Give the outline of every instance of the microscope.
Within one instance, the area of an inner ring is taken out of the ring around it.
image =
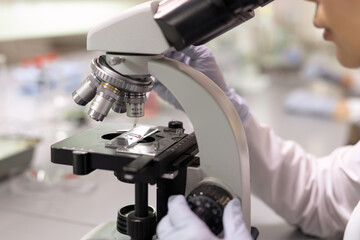
[[[117,113],[124,114],[131,118],[139,118],[144,116],[146,97],[153,88],[155,78],[161,82],[175,97],[181,105],[193,125],[194,133],[185,134],[182,121],[169,121],[168,126],[137,126],[127,129],[120,129],[121,124],[104,123],[59,142],[51,145],[51,162],[73,166],[73,173],[79,175],[86,175],[97,169],[113,171],[116,177],[122,182],[135,184],[135,204],[123,207],[118,212],[117,220],[102,224],[82,238],[83,240],[98,239],[121,239],[146,240],[155,239],[156,225],[167,212],[167,201],[170,195],[181,194],[186,195],[190,207],[209,227],[215,235],[222,235],[222,212],[227,202],[237,196],[241,201],[244,220],[249,230],[251,226],[250,217],[250,178],[248,149],[241,121],[235,109],[222,90],[205,75],[189,66],[174,60],[165,58],[164,53],[182,50],[191,45],[201,45],[254,17],[254,11],[257,7],[264,6],[273,0],[155,0],[138,5],[91,29],[87,38],[87,49],[101,51],[106,53],[91,61],[91,73],[73,93],[73,98],[76,103],[83,106],[90,104],[88,116],[97,121],[103,121],[111,109]],[[157,185],[156,210],[148,205],[148,184]]]

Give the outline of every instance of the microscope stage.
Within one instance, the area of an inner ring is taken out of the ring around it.
[[[198,151],[196,140],[194,133],[190,134],[184,134],[182,127],[148,127],[149,131],[145,132],[140,141],[125,146],[128,139],[125,142],[123,136],[135,136],[134,129],[125,128],[119,128],[119,123],[103,123],[57,143],[51,145],[51,161],[54,163],[73,166],[74,174],[80,175],[84,175],[89,173],[96,169],[110,170],[115,171],[118,177],[125,181],[141,181],[140,178],[149,183],[153,182],[164,174],[175,170],[193,160]]]

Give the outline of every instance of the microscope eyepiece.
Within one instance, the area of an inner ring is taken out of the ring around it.
[[[192,44],[197,45],[205,44],[207,42],[222,34],[254,17],[254,11],[257,7],[264,6],[273,0],[193,0],[165,0],[160,3],[157,11],[153,17],[161,29],[164,35],[170,44],[175,47],[178,51],[183,49]]]
[[[273,1],[274,0],[224,0],[224,2],[227,7],[231,12],[236,14],[237,13],[247,11],[251,11],[261,6],[262,7]]]

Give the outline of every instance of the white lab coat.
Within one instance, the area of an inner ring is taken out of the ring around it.
[[[269,128],[258,123],[252,115],[244,124],[245,132],[247,136],[249,150],[252,192],[260,198],[290,223],[299,226],[304,233],[324,238],[337,236],[337,238],[342,235],[352,212],[360,199],[360,143],[353,146],[347,146],[339,148],[326,157],[317,158],[305,152],[299,145],[292,141],[284,141]]]

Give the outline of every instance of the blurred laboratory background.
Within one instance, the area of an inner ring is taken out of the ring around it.
[[[87,117],[87,109],[74,104],[71,93],[89,73],[91,60],[102,53],[86,51],[86,35],[91,27],[122,11],[145,1],[137,0],[107,0],[103,1],[85,0],[0,0],[0,137],[0,239],[8,240],[29,239],[79,239],[98,224],[115,219],[117,210],[125,203],[133,201],[132,187],[118,181],[111,172],[99,171],[80,177],[73,175],[71,167],[54,165],[50,161],[50,145],[98,123]],[[317,156],[327,155],[337,147],[356,142],[359,138],[357,123],[360,114],[349,116],[346,100],[356,101],[360,88],[360,72],[344,69],[337,63],[333,45],[322,40],[322,31],[314,28],[312,22],[315,4],[305,1],[277,0],[256,12],[256,17],[212,41],[207,44],[214,54],[228,84],[247,100],[251,111],[259,121],[272,127],[281,137],[299,142],[307,151]],[[303,235],[277,215],[257,198],[253,197],[252,221],[260,230],[260,239],[312,239]],[[192,127],[185,114],[162,101],[155,93],[151,93],[147,102],[145,116],[139,120],[139,124],[166,125],[169,120],[182,120],[187,131],[191,132]],[[105,120],[129,125],[134,120],[112,112]]]

